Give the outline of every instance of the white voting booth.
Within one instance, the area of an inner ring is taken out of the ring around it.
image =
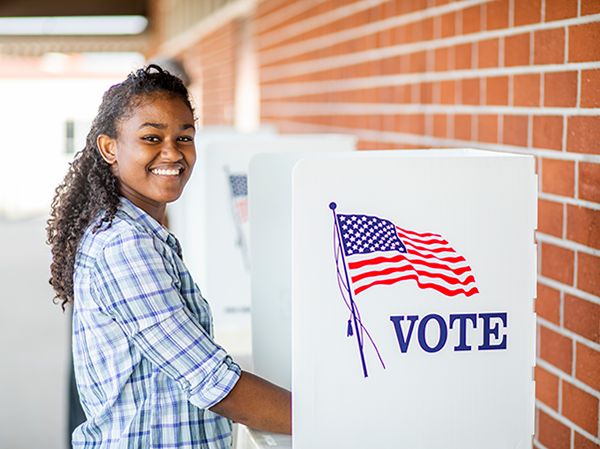
[[[534,238],[537,217],[536,180],[533,157],[475,150],[424,150],[317,154],[259,154],[250,163],[252,214],[251,232],[253,273],[254,353],[256,373],[293,390],[293,449],[346,448],[499,448],[531,448],[534,430],[535,298],[536,252]],[[290,438],[245,430],[248,437],[240,447],[290,446]]]
[[[191,178],[181,198],[169,206],[168,212],[170,228],[183,244],[185,262],[203,294],[211,304],[217,338],[232,332],[236,335],[228,340],[250,339],[250,276],[249,207],[247,181],[248,165],[251,157],[259,153],[301,151],[353,151],[356,146],[356,137],[347,135],[322,134],[314,135],[278,135],[267,129],[255,134],[240,134],[228,129],[212,128],[196,136],[197,161]],[[233,348],[234,352],[243,350]]]

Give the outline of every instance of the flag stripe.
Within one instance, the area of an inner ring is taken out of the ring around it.
[[[456,263],[462,262],[466,262],[467,261],[463,257],[459,255],[452,257],[440,257],[436,255],[432,254],[428,254],[420,253],[415,251],[409,250],[408,253],[409,254],[416,256],[422,257],[428,259],[437,259],[445,262]]]
[[[479,292],[475,286],[468,290],[462,288],[454,290],[432,283],[427,283],[421,282],[418,276],[414,274],[407,274],[407,275],[395,278],[376,280],[369,284],[359,287],[355,289],[355,295],[375,285],[391,285],[406,280],[414,280],[421,289],[431,288],[447,296],[454,296],[462,294],[469,297]]]
[[[350,262],[348,265],[351,270],[360,268],[371,265],[377,265],[383,263],[396,263],[406,261],[413,264],[420,265],[431,268],[436,268],[449,271],[457,275],[463,274],[466,272],[470,272],[470,268],[467,266],[458,267],[454,268],[447,264],[435,263],[419,260],[415,258],[409,258],[403,255],[398,255],[390,258],[382,257],[378,257],[355,262]]]
[[[472,282],[474,282],[474,277],[471,275],[467,276],[464,280],[458,279],[460,278],[450,276],[440,273],[418,270],[408,264],[404,266],[399,266],[391,267],[380,270],[375,270],[358,274],[351,277],[352,281],[356,283],[366,278],[378,276],[384,276],[392,273],[399,272],[411,271],[420,276],[440,279],[452,285],[467,285]]]

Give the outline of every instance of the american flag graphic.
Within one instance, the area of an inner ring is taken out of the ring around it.
[[[448,242],[439,234],[417,232],[401,228],[389,220],[374,216],[354,214],[336,214],[337,204],[332,202],[329,206],[334,216],[334,252],[339,290],[350,314],[347,326],[347,336],[356,336],[364,377],[369,377],[364,354],[364,347],[367,340],[371,343],[383,367],[385,365],[376,345],[363,323],[355,296],[372,287],[379,285],[390,285],[403,281],[414,281],[420,289],[432,289],[447,296],[463,295],[470,297],[478,292],[472,271],[464,257],[456,252]]]
[[[248,221],[248,199],[247,176],[246,174],[231,174],[229,178],[232,199],[236,215],[240,223],[244,223]]]
[[[468,297],[478,293],[471,269],[464,257],[456,252],[440,234],[420,233],[398,227],[388,220],[373,216],[359,215],[338,215],[342,244],[355,296],[375,285],[390,285],[398,282],[412,280],[422,289],[433,289],[447,296],[463,294]]]

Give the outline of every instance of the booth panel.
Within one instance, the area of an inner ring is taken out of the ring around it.
[[[533,430],[533,389],[532,368],[535,343],[533,313],[536,207],[534,162],[531,157],[482,152],[447,152],[443,155],[425,151],[417,156],[400,152],[386,156],[304,159],[295,166],[293,179],[292,374],[294,434],[293,441],[295,449],[340,447],[417,448],[501,448],[530,447]]]

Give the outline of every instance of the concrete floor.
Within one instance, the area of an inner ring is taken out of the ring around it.
[[[0,300],[2,308],[0,315],[0,449],[67,449],[67,404],[69,333],[69,313],[64,314],[59,306],[52,304],[53,290],[48,283],[50,256],[49,248],[45,244],[45,215],[26,219],[10,220],[0,217]]]

